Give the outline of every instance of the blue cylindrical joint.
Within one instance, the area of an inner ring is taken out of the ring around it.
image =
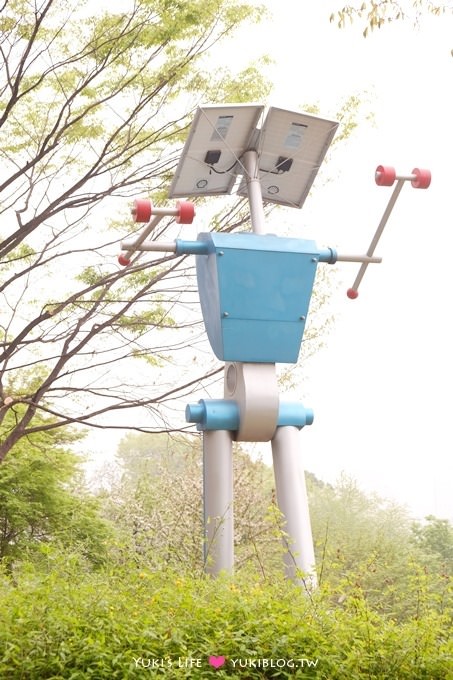
[[[203,241],[199,240],[195,241],[191,241],[179,239],[175,239],[176,247],[175,252],[177,255],[190,254],[200,255],[209,253],[209,245],[207,241]]]
[[[312,408],[305,408],[300,402],[280,402],[277,425],[280,426],[294,426],[300,428],[313,424],[314,414]]]
[[[185,413],[186,422],[195,423],[202,423],[205,418],[205,409],[202,403],[198,402],[200,403],[194,404],[190,404],[186,406]]]
[[[336,264],[338,255],[336,250],[332,248],[327,248],[319,251],[318,255],[319,261],[324,263],[331,264]]]
[[[197,423],[197,429],[202,431],[209,430],[219,430],[238,431],[240,423],[239,408],[237,403],[232,400],[217,399],[207,400],[202,399],[196,404],[190,404],[186,406],[185,412],[186,422]],[[305,407],[299,402],[280,402],[277,424],[278,427],[287,426],[293,426],[300,429],[313,423],[314,417],[313,410]]]
[[[217,399],[219,400],[201,400],[196,404],[190,404],[186,406],[185,412],[186,422],[197,423],[197,430],[224,430],[235,431],[239,429],[239,409],[237,403],[231,400]]]

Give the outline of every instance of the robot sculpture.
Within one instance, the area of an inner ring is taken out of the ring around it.
[[[313,423],[313,411],[299,403],[280,401],[276,363],[297,363],[300,350],[318,263],[358,262],[362,265],[353,286],[348,290],[348,298],[355,299],[368,264],[381,262],[374,251],[403,185],[409,180],[414,188],[427,188],[430,183],[430,171],[414,169],[410,175],[398,176],[393,168],[378,166],[375,177],[379,186],[396,186],[366,255],[339,255],[333,248],[321,249],[311,240],[282,237],[266,233],[264,203],[271,202],[301,208],[337,129],[338,123],[307,114],[270,108],[263,124],[258,128],[264,107],[253,105],[202,106],[197,111],[169,193],[170,197],[202,196],[231,193],[238,182],[237,193],[249,198],[252,233],[201,232],[196,241],[178,240],[168,243],[147,240],[161,219],[168,215],[183,224],[192,222],[195,212],[193,203],[178,199],[175,208],[156,208],[147,200],[136,200],[132,211],[135,221],[148,223],[138,239],[123,242],[119,263],[127,267],[136,251],[169,251],[177,255],[194,254],[201,307],[207,336],[215,356],[225,362],[223,399],[203,399],[186,407],[185,419],[203,433],[203,450],[205,557],[206,572],[215,575],[222,571],[232,572],[234,565],[233,467],[232,442],[271,442],[277,502],[284,521],[286,575],[295,582],[316,585],[315,560],[304,475],[300,462],[299,430]]]

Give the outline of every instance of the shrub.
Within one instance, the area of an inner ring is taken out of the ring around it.
[[[448,611],[429,606],[430,590],[425,585],[418,596],[425,599],[419,613],[399,623],[370,607],[359,586],[350,590],[340,605],[340,593],[322,589],[308,596],[292,584],[279,579],[269,583],[241,573],[237,577],[195,578],[168,570],[150,570],[134,561],[115,568],[89,571],[76,554],[49,552],[45,571],[25,564],[13,579],[5,575],[0,580],[1,609],[0,614],[0,677],[5,679],[70,680],[115,678],[164,677],[169,679],[242,677],[248,680],[259,678],[322,678],[330,680],[369,678],[387,680],[445,680],[452,677],[451,605]]]

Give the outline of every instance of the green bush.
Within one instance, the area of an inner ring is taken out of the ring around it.
[[[194,578],[167,570],[152,571],[134,561],[120,567],[91,571],[76,554],[47,551],[46,569],[26,564],[11,577],[5,574],[0,580],[0,679],[67,680],[157,677],[173,679],[241,677],[248,680],[259,678],[322,678],[327,680],[368,678],[387,680],[452,680],[451,609],[432,601],[428,582],[416,583],[420,606],[417,613],[400,622],[384,616],[369,606],[358,584],[344,595],[325,588],[309,595],[282,579],[268,583],[242,573],[236,578]],[[209,656],[226,658],[217,669],[209,664]]]

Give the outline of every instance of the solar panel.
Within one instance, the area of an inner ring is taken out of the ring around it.
[[[197,110],[169,192],[169,197],[184,197],[198,195],[206,195],[227,194],[231,192],[238,174],[243,171],[241,164],[241,155],[248,149],[259,121],[264,109],[262,105],[236,105],[204,106]]]
[[[253,149],[257,155],[257,165],[263,201],[297,207],[302,207],[337,129],[339,123],[306,113],[294,112],[274,107],[270,108],[263,123],[259,125],[265,108],[261,105],[233,104],[220,106],[205,106],[198,108],[169,191],[169,197],[226,194],[231,193],[236,183],[238,175],[243,175],[238,190],[238,195],[248,196],[246,171],[242,162],[243,153]]]

